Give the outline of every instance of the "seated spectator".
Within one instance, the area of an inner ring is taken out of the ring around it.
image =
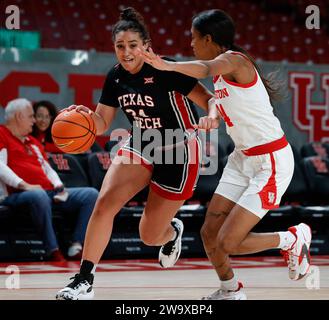
[[[67,253],[68,259],[77,259],[81,257],[86,228],[98,194],[96,189],[87,187],[81,188],[65,188],[57,173],[53,170],[49,164],[41,143],[30,134],[35,121],[33,109],[31,103],[25,99],[16,99],[9,102],[5,109],[5,124],[0,126],[0,187],[6,187],[0,193],[5,196],[1,203],[14,208],[18,206],[25,205],[29,208],[33,221],[42,237],[49,255],[49,259],[53,261],[63,261],[64,258],[59,248],[52,222],[52,209],[69,213],[78,211],[78,217],[72,237],[72,243]]]
[[[33,104],[33,107],[35,119],[35,123],[34,123],[31,135],[38,139],[40,143],[44,146],[44,150],[47,152],[58,153],[62,153],[63,151],[56,147],[52,139],[51,132],[51,128],[52,124],[58,113],[57,109],[55,105],[49,101],[40,101]]]
[[[58,114],[58,111],[55,105],[52,102],[44,100],[46,101],[39,101],[34,103],[33,106],[35,118],[35,123],[33,127],[31,135],[38,139],[44,147],[45,152],[58,153],[63,153],[63,151],[56,147],[53,141],[51,134],[51,128],[54,120]],[[93,152],[102,151],[102,149],[96,141],[89,151]]]

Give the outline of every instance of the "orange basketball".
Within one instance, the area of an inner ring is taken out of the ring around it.
[[[56,146],[61,150],[66,153],[76,154],[85,152],[91,147],[95,140],[96,136],[96,128],[93,120],[89,114],[84,112],[77,112],[75,109],[70,111],[64,111],[59,114],[55,119],[52,126],[51,132],[53,140]]]

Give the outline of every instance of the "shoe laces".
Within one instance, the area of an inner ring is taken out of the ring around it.
[[[295,265],[295,263],[293,257],[296,256],[292,254],[291,249],[287,249],[289,250],[280,250],[280,253],[283,257],[285,261],[290,269],[294,269]]]
[[[163,254],[168,256],[172,254],[176,248],[175,243],[177,242],[175,241],[170,241],[164,245],[162,249],[162,252]]]
[[[76,276],[70,278],[70,280],[74,280],[67,286],[73,289],[77,289],[81,286],[85,284],[91,285],[93,281],[91,276],[90,279],[88,279],[84,276],[79,273],[78,273],[74,275]]]

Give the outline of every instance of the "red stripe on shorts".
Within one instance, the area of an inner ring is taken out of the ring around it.
[[[143,166],[150,171],[153,172],[153,165],[147,162],[137,154],[132,151],[127,150],[123,149],[119,149],[117,153],[118,156],[123,156],[132,160],[130,164],[139,164]]]
[[[277,208],[280,206],[275,204],[277,196],[277,189],[275,177],[276,171],[275,165],[275,161],[273,153],[270,153],[272,172],[267,183],[259,193],[258,193],[260,197],[262,204],[262,208],[270,210],[271,209]]]

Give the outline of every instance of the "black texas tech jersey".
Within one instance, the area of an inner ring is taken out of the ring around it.
[[[105,81],[99,102],[106,105],[122,109],[132,125],[137,127],[142,131],[149,129],[157,129],[164,132],[165,129],[182,129],[182,131],[193,128],[191,124],[197,124],[198,120],[198,115],[193,104],[186,97],[197,83],[197,79],[175,72],[159,71],[148,64],[144,63],[142,69],[136,74],[131,74],[124,69],[120,64],[115,65],[109,72]]]

